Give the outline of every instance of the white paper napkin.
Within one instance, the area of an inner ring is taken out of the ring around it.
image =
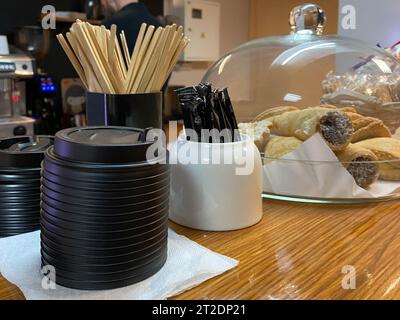
[[[0,239],[0,271],[5,278],[19,287],[28,300],[101,300],[105,299],[120,300],[162,300],[190,289],[205,281],[237,266],[238,261],[216,253],[170,230],[168,240],[168,260],[162,269],[154,276],[140,283],[120,289],[103,291],[82,291],[65,288],[57,285],[55,290],[46,290],[42,288],[42,281],[43,277],[40,271],[40,231],[12,237]]]
[[[264,174],[263,184],[264,192],[282,195],[295,196],[300,196],[314,198],[374,198],[387,196],[400,191],[400,182],[395,182],[379,181],[375,183],[367,190],[358,186],[351,175],[340,163],[336,156],[318,133],[305,142],[297,149],[291,153],[284,156],[285,160],[273,161],[264,165],[263,176]]]

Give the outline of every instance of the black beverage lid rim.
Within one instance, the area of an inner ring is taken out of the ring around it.
[[[16,224],[20,223],[22,224],[31,223],[36,224],[40,226],[40,221],[39,217],[34,217],[36,218],[31,217],[33,218],[16,218],[4,219],[0,219],[0,225],[7,224]]]
[[[94,226],[93,229],[88,229],[80,228],[81,224],[72,222],[65,221],[61,219],[55,218],[51,215],[46,213],[48,212],[42,211],[40,215],[41,217],[41,221],[45,221],[46,223],[50,224],[55,227],[61,228],[67,232],[71,232],[92,234],[96,234],[100,236],[104,236],[125,233],[129,234],[143,231],[143,229],[149,230],[151,231],[153,227],[158,226],[162,223],[168,218],[168,215],[163,212],[154,220],[147,222],[139,223],[129,227],[127,226],[120,228],[114,225],[114,229],[110,228],[110,230],[102,230],[101,228]]]
[[[128,236],[122,236],[121,238],[117,238],[114,236],[108,239],[104,238],[95,238],[85,237],[85,235],[74,236],[72,233],[80,233],[55,226],[41,218],[40,224],[42,228],[55,234],[62,238],[66,238],[73,239],[79,241],[83,244],[86,242],[102,242],[111,244],[115,242],[119,242],[132,243],[141,242],[143,238],[145,238],[150,235],[155,235],[164,232],[164,228],[168,225],[168,217],[166,217],[164,222],[157,225],[151,229],[141,233]],[[48,228],[52,227],[58,231],[58,232],[53,231]],[[57,232],[63,233],[61,234]],[[87,231],[85,234],[87,235]]]
[[[125,173],[124,176],[135,176],[134,180],[132,178],[121,180],[121,173],[114,173],[115,177],[114,177],[109,174],[108,175],[104,174],[102,175],[97,173],[87,172],[83,174],[72,169],[66,169],[58,166],[54,166],[54,168],[52,164],[45,167],[47,168],[43,168],[42,173],[44,175],[48,174],[70,180],[81,182],[91,183],[95,183],[100,185],[105,184],[136,184],[134,183],[140,184],[141,182],[145,182],[149,180],[156,180],[161,177],[170,176],[171,173],[169,169],[167,170],[162,170],[154,172],[151,175],[147,173],[138,175],[138,174],[133,175]]]
[[[34,176],[38,174],[40,174],[40,167],[32,167],[34,168],[29,167],[27,168],[0,168],[0,175],[7,175],[30,176],[30,175]],[[44,155],[44,150],[43,153]]]
[[[166,163],[167,155],[164,153],[156,157],[147,160],[145,156],[137,161],[123,162],[117,162],[120,160],[114,158],[108,162],[96,162],[82,161],[80,162],[73,159],[63,158],[58,155],[55,150],[54,145],[48,148],[44,154],[44,159],[48,161],[64,167],[73,168],[99,170],[114,170],[118,169],[119,171],[135,168],[150,166],[162,163]],[[113,152],[114,156],[119,153],[116,151],[109,151],[109,153]]]
[[[80,217],[84,217],[89,220],[94,219],[100,218],[101,219],[106,218],[107,220],[116,217],[119,219],[126,219],[123,217],[134,217],[136,216],[143,217],[144,220],[150,212],[150,216],[156,212],[158,212],[165,208],[169,207],[170,200],[166,199],[158,204],[151,207],[147,207],[143,209],[134,211],[120,212],[116,213],[112,210],[110,210],[106,213],[99,214],[94,212],[90,213],[80,211],[78,212],[72,211],[68,211],[63,208],[57,208],[53,205],[48,203],[45,199],[41,199],[41,206],[46,209],[46,211],[50,210],[64,213],[66,215],[76,215]],[[136,220],[135,218],[130,220]]]
[[[38,177],[32,177],[10,176],[12,175],[4,176],[0,176],[1,185],[18,185],[22,187],[28,185],[26,186],[31,186],[40,183],[40,171],[37,176]]]
[[[127,240],[110,242],[111,241],[86,241],[78,240],[73,238],[60,235],[48,229],[44,226],[40,226],[41,232],[48,238],[54,241],[54,242],[74,247],[85,248],[92,250],[103,250],[107,252],[111,250],[132,250],[144,246],[145,244],[152,243],[157,239],[159,239],[168,234],[168,225],[166,225],[165,228],[158,232],[149,233],[145,238],[139,239],[135,242],[127,242]]]
[[[159,201],[160,199],[169,198],[169,192],[165,192],[160,195],[149,200],[134,203],[126,205],[118,205],[106,206],[102,206],[102,209],[110,210],[115,209],[134,211],[138,211],[139,210],[133,209],[139,206],[143,206],[147,204],[151,204],[156,201]],[[45,198],[49,200],[47,203],[52,201],[56,202],[65,207],[66,206],[80,208],[80,210],[92,209],[96,209],[100,206],[94,200],[92,204],[86,203],[77,203],[76,201],[70,202],[65,201],[61,201],[52,197],[48,195],[43,191],[41,194],[41,199]]]
[[[108,242],[119,241],[135,242],[139,238],[145,237],[149,234],[156,233],[164,228],[165,225],[168,221],[168,216],[162,218],[155,223],[140,227],[135,229],[124,231],[120,231],[116,230],[114,233],[108,232],[84,231],[67,229],[54,224],[54,222],[51,222],[43,215],[40,220],[40,225],[47,230],[53,231],[61,236],[67,237],[79,240],[81,240],[83,244],[86,241],[104,241]]]
[[[78,239],[64,235],[61,235],[56,232],[47,229],[46,226],[41,225],[41,232],[45,234],[47,238],[53,239],[56,243],[68,244],[74,246],[78,246],[84,248],[100,249],[104,250],[115,249],[120,249],[136,247],[140,246],[144,243],[151,241],[157,237],[161,237],[168,233],[168,224],[165,224],[163,228],[159,231],[155,232],[149,232],[143,235],[142,239],[136,239],[136,241],[126,240],[106,240]]]
[[[130,249],[123,253],[116,254],[114,250],[107,250],[91,249],[73,246],[69,246],[64,244],[60,244],[50,239],[43,234],[41,234],[41,242],[45,244],[54,251],[58,251],[65,254],[69,254],[77,256],[85,256],[95,258],[99,257],[110,258],[115,258],[133,255],[153,248],[158,246],[162,243],[164,243],[167,241],[168,235],[164,235],[158,238],[154,241],[147,245],[134,250]]]
[[[100,164],[119,163],[136,163],[145,161],[147,148],[152,145],[155,141],[147,141],[147,130],[126,127],[106,126],[91,126],[93,127],[73,128],[58,131],[55,137],[54,148],[54,152],[57,157],[70,161],[74,161],[78,163],[96,163]],[[139,139],[141,141],[129,143],[97,143],[97,144],[78,141],[71,138],[72,133],[87,131],[106,131],[104,130],[112,131],[112,130],[129,132],[139,134]],[[145,137],[140,138],[141,135]]]
[[[158,252],[152,256],[148,257],[142,261],[134,261],[123,264],[111,265],[107,266],[85,265],[81,265],[70,263],[64,263],[55,257],[53,257],[46,252],[45,253],[41,247],[41,256],[45,258],[45,260],[51,263],[58,270],[57,275],[63,272],[72,274],[73,272],[78,277],[80,274],[84,280],[88,275],[99,278],[104,277],[116,277],[138,272],[140,273],[147,269],[151,265],[162,257],[168,249],[168,245],[167,243],[158,248]],[[49,257],[48,258],[44,257],[44,254]],[[52,261],[48,261],[51,259]]]
[[[31,203],[35,202],[40,203],[40,195],[38,195],[33,198],[25,197],[18,197],[16,196],[12,197],[0,198],[1,203],[4,204],[8,204],[17,206],[22,203],[27,202],[31,202]]]
[[[169,188],[165,188],[158,191],[154,192],[134,198],[117,199],[113,199],[95,198],[97,199],[74,196],[67,195],[50,189],[43,185],[41,187],[42,194],[40,194],[53,199],[56,201],[71,204],[75,204],[83,207],[82,209],[87,207],[96,208],[100,206],[104,208],[121,208],[139,205],[159,199],[165,196],[169,196]]]
[[[36,213],[34,212],[40,213],[40,207],[39,205],[34,207],[11,208],[1,208],[1,217],[4,217],[9,215],[10,214],[14,215],[18,215],[19,212],[21,216],[26,216],[32,214]]]
[[[38,181],[32,184],[0,184],[0,193],[3,191],[12,191],[14,190],[19,191],[17,190],[24,191],[28,191],[34,189],[38,189],[40,186],[40,178]]]
[[[95,183],[90,183],[74,180],[76,181],[70,180],[65,178],[47,174],[44,172],[41,179],[46,182],[57,185],[61,187],[67,188],[71,188],[73,184],[74,190],[85,191],[97,192],[97,191],[105,193],[108,191],[104,191],[104,185],[100,185]],[[168,176],[159,181],[151,183],[146,185],[142,185],[131,187],[128,185],[122,188],[119,188],[114,185],[110,185],[111,192],[125,192],[143,189],[143,188],[147,189],[148,188],[156,187],[165,183],[170,183],[170,177]]]
[[[24,136],[0,139],[0,171],[6,168],[10,169],[25,168],[29,169],[32,168],[40,168],[41,163],[43,159],[45,150],[54,143],[54,137],[50,136],[40,135],[34,136]],[[8,150],[13,146],[18,144],[21,148],[26,148],[27,146],[31,146],[38,142],[40,143],[42,141],[48,142],[39,150],[22,152],[24,150]]]
[[[29,230],[36,231],[40,229],[40,225],[39,224],[23,223],[18,223],[20,222],[8,225],[0,225],[0,232],[18,232],[21,230],[26,231],[24,230]]]
[[[166,253],[160,257],[160,260],[151,267],[147,267],[145,272],[138,276],[130,277],[125,280],[115,281],[94,281],[76,280],[67,278],[62,276],[62,270],[61,275],[56,277],[56,283],[61,286],[68,288],[82,290],[109,290],[121,288],[129,286],[138,283],[147,279],[159,272],[165,264],[167,260],[168,254]],[[41,260],[42,266],[49,265],[43,258]]]
[[[54,212],[50,212],[49,208],[44,203],[40,209],[51,219],[61,220],[67,224],[79,224],[86,227],[91,228],[97,226],[105,229],[120,225],[133,226],[142,223],[147,223],[144,221],[152,221],[158,217],[164,215],[169,209],[168,205],[162,209],[145,217],[137,219],[124,220],[118,221],[112,221],[111,222],[112,218],[103,219],[102,217],[98,217],[98,220],[93,219],[90,221],[87,220],[85,216],[78,214],[71,214],[72,217],[62,214],[60,214],[60,211]],[[1,222],[1,216],[0,219]]]
[[[164,232],[155,235],[143,241],[132,244],[119,246],[115,247],[107,247],[105,248],[102,246],[97,247],[97,246],[92,247],[88,246],[82,246],[81,242],[73,239],[69,240],[65,240],[67,239],[58,235],[53,232],[42,229],[41,236],[58,245],[59,246],[65,246],[80,250],[85,249],[93,251],[98,251],[101,253],[106,254],[103,252],[112,252],[128,250],[130,253],[138,247],[147,246],[152,243],[157,242],[161,239],[168,238],[168,232]]]
[[[85,255],[84,256],[80,256],[69,254],[64,253],[57,250],[52,249],[45,243],[41,242],[41,249],[49,256],[63,264],[71,264],[77,267],[81,266],[88,267],[119,267],[123,265],[132,264],[136,264],[141,263],[144,261],[150,260],[159,255],[166,245],[167,247],[167,241],[163,241],[160,245],[150,249],[150,250],[135,254],[130,257],[128,256],[117,258],[104,257],[100,256],[91,258]],[[116,262],[111,262],[114,260]]]
[[[133,189],[136,191],[114,191],[110,190],[109,192],[105,191],[89,190],[84,190],[77,188],[73,188],[60,185],[42,179],[42,186],[48,190],[70,197],[76,197],[83,200],[90,200],[113,201],[119,200],[124,201],[129,201],[135,202],[139,198],[154,195],[167,189],[169,189],[169,184],[162,185],[150,190],[144,188],[140,189]]]
[[[55,210],[59,210],[67,213],[74,214],[77,212],[90,217],[104,216],[109,217],[112,211],[113,216],[123,217],[121,216],[132,216],[137,215],[141,216],[146,214],[146,213],[164,205],[165,204],[170,201],[169,197],[165,197],[165,199],[158,199],[161,201],[157,201],[150,204],[147,203],[134,208],[118,208],[118,210],[115,208],[107,209],[101,208],[102,210],[98,208],[84,208],[77,206],[60,202],[42,195],[41,202],[43,202],[48,206]]]

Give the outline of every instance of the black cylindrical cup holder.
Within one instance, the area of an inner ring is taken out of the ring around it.
[[[0,238],[12,236],[37,230],[40,228],[40,167],[44,157],[44,153],[47,148],[53,144],[53,137],[43,136],[27,136],[25,137],[18,137],[8,138],[0,140]]]
[[[112,126],[131,127],[143,129],[149,128],[162,129],[162,114],[163,96],[161,92],[156,93],[134,94],[108,94],[87,92],[86,109],[87,121],[89,126]]]
[[[165,263],[167,254],[170,172],[166,159],[166,153],[162,151],[148,158],[147,149],[155,144],[156,140],[149,140],[144,134],[146,130],[123,127],[102,127],[95,127],[66,129],[56,134],[54,146],[46,151],[42,167],[41,193],[41,244],[42,264],[50,264],[56,268],[56,281],[59,285],[82,290],[99,290],[114,289],[132,284],[154,275]]]

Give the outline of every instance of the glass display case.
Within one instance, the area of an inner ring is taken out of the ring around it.
[[[264,159],[264,196],[288,200],[322,202],[365,202],[392,199],[400,196],[400,64],[396,58],[379,47],[373,47],[359,40],[332,35],[323,35],[325,13],[318,5],[306,4],[292,9],[289,20],[291,35],[256,39],[244,44],[225,55],[210,68],[203,80],[221,88],[228,87],[239,123],[253,124],[257,131],[258,126],[270,132],[270,138],[258,144]],[[334,191],[340,183],[336,177],[343,173],[343,167],[356,184],[340,192]],[[302,179],[302,185],[287,187],[296,179]],[[305,190],[316,189],[311,192]]]

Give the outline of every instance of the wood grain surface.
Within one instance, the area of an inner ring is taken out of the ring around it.
[[[396,299],[400,299],[400,223],[400,201],[362,206],[358,205],[321,205],[299,204],[264,200],[264,218],[258,225],[241,231],[212,233],[192,230],[170,224],[174,230],[213,250],[239,260],[238,267],[218,277],[214,278],[187,292],[172,299]],[[0,278],[0,299],[20,299],[24,297],[18,289]],[[352,266],[355,270],[355,290],[343,290],[342,283],[346,274],[342,273],[344,266]]]

